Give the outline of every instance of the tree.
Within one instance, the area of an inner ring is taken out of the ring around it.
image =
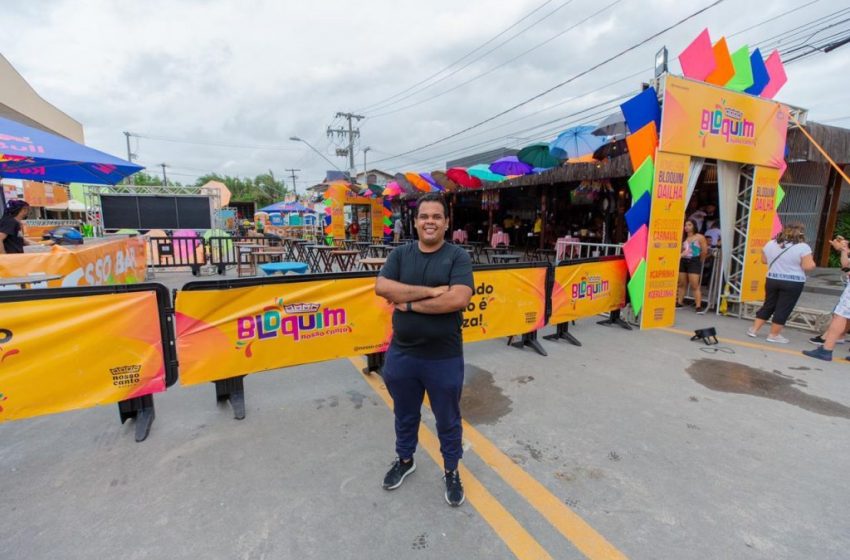
[[[255,202],[260,205],[267,205],[284,199],[287,189],[283,182],[276,179],[272,171],[258,175],[254,179],[236,177],[214,173],[208,173],[198,178],[195,185],[201,186],[212,180],[224,183],[231,192],[233,201],[246,202]]]
[[[142,186],[162,186],[162,179],[160,176],[147,173],[143,171],[139,171],[131,176],[130,179],[131,183]],[[180,182],[176,182],[168,179],[168,186],[182,186]]]

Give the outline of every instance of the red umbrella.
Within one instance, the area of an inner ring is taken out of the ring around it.
[[[459,187],[455,182],[448,178],[445,172],[439,171],[432,171],[431,174],[435,181],[443,187],[446,192],[452,192],[457,191]]]
[[[480,188],[482,184],[481,180],[476,177],[470,176],[464,168],[455,167],[447,170],[446,175],[453,181],[462,187],[471,188]]]

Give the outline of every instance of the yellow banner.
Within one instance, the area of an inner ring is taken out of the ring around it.
[[[627,267],[624,259],[620,258],[614,260],[591,262],[556,267],[552,297],[552,314],[549,320],[549,324],[558,324],[589,317],[624,307],[626,294],[627,276]]]
[[[764,286],[769,266],[761,261],[762,249],[772,237],[773,222],[775,213],[775,199],[780,176],[780,170],[756,165],[751,198],[750,216],[747,231],[744,266],[741,290],[741,301],[745,302],[762,301],[764,297]]]
[[[675,307],[680,258],[682,246],[690,157],[658,151],[656,157],[648,238],[646,265],[645,296],[641,318],[641,328],[646,329],[673,326],[675,319]]]
[[[392,306],[374,293],[375,277],[315,280],[220,290],[198,290],[180,291],[176,299],[177,346],[182,384],[189,385],[297,365],[385,351],[390,341],[392,332]],[[476,271],[473,297],[463,315],[463,339],[467,342],[527,333],[545,325],[546,287],[546,268],[517,269]]]
[[[156,292],[142,292],[68,297],[0,303],[0,422],[108,404],[165,390],[165,371]]]
[[[0,277],[17,277],[35,274],[62,275],[61,279],[50,281],[47,287],[93,286],[137,283],[144,280],[146,264],[146,247],[143,237],[132,237],[106,242],[69,248],[54,245],[49,252],[0,255]]]
[[[180,291],[176,299],[177,346],[180,363],[181,384],[189,385],[290,366],[384,351],[391,336],[391,305],[374,293],[375,277],[315,280],[220,290]]]
[[[463,314],[463,341],[466,343],[501,337],[524,334],[542,328],[545,324],[546,296],[546,268],[518,268],[498,270],[479,270],[474,273],[474,292],[471,300]]]
[[[787,107],[776,102],[682,78],[668,75],[666,79],[659,150],[668,152],[780,168],[783,162],[789,116]]]

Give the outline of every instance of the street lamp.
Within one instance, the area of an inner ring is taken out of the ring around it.
[[[308,146],[312,150],[326,161],[337,170],[341,171],[338,166],[331,161],[323,154],[314,147],[307,141],[299,137],[295,136],[291,136],[289,139],[295,142],[301,142]]]
[[[368,184],[367,177],[368,170],[367,167],[367,152],[371,150],[371,147],[366,146],[363,150],[364,162],[364,184]]]

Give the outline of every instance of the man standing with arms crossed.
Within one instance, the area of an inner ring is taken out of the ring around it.
[[[462,504],[465,498],[457,464],[462,456],[462,426],[460,403],[464,374],[462,343],[462,311],[468,304],[473,293],[472,263],[468,253],[460,247],[444,242],[449,225],[447,206],[441,194],[428,194],[418,200],[415,219],[418,242],[398,247],[391,252],[376,282],[376,294],[395,304],[393,319],[393,336],[382,372],[385,384],[394,402],[397,457],[384,479],[383,487],[388,490],[396,489],[415,468],[413,456],[417,445],[422,403],[427,391],[436,422],[444,464],[445,498],[449,505],[456,507]]]

